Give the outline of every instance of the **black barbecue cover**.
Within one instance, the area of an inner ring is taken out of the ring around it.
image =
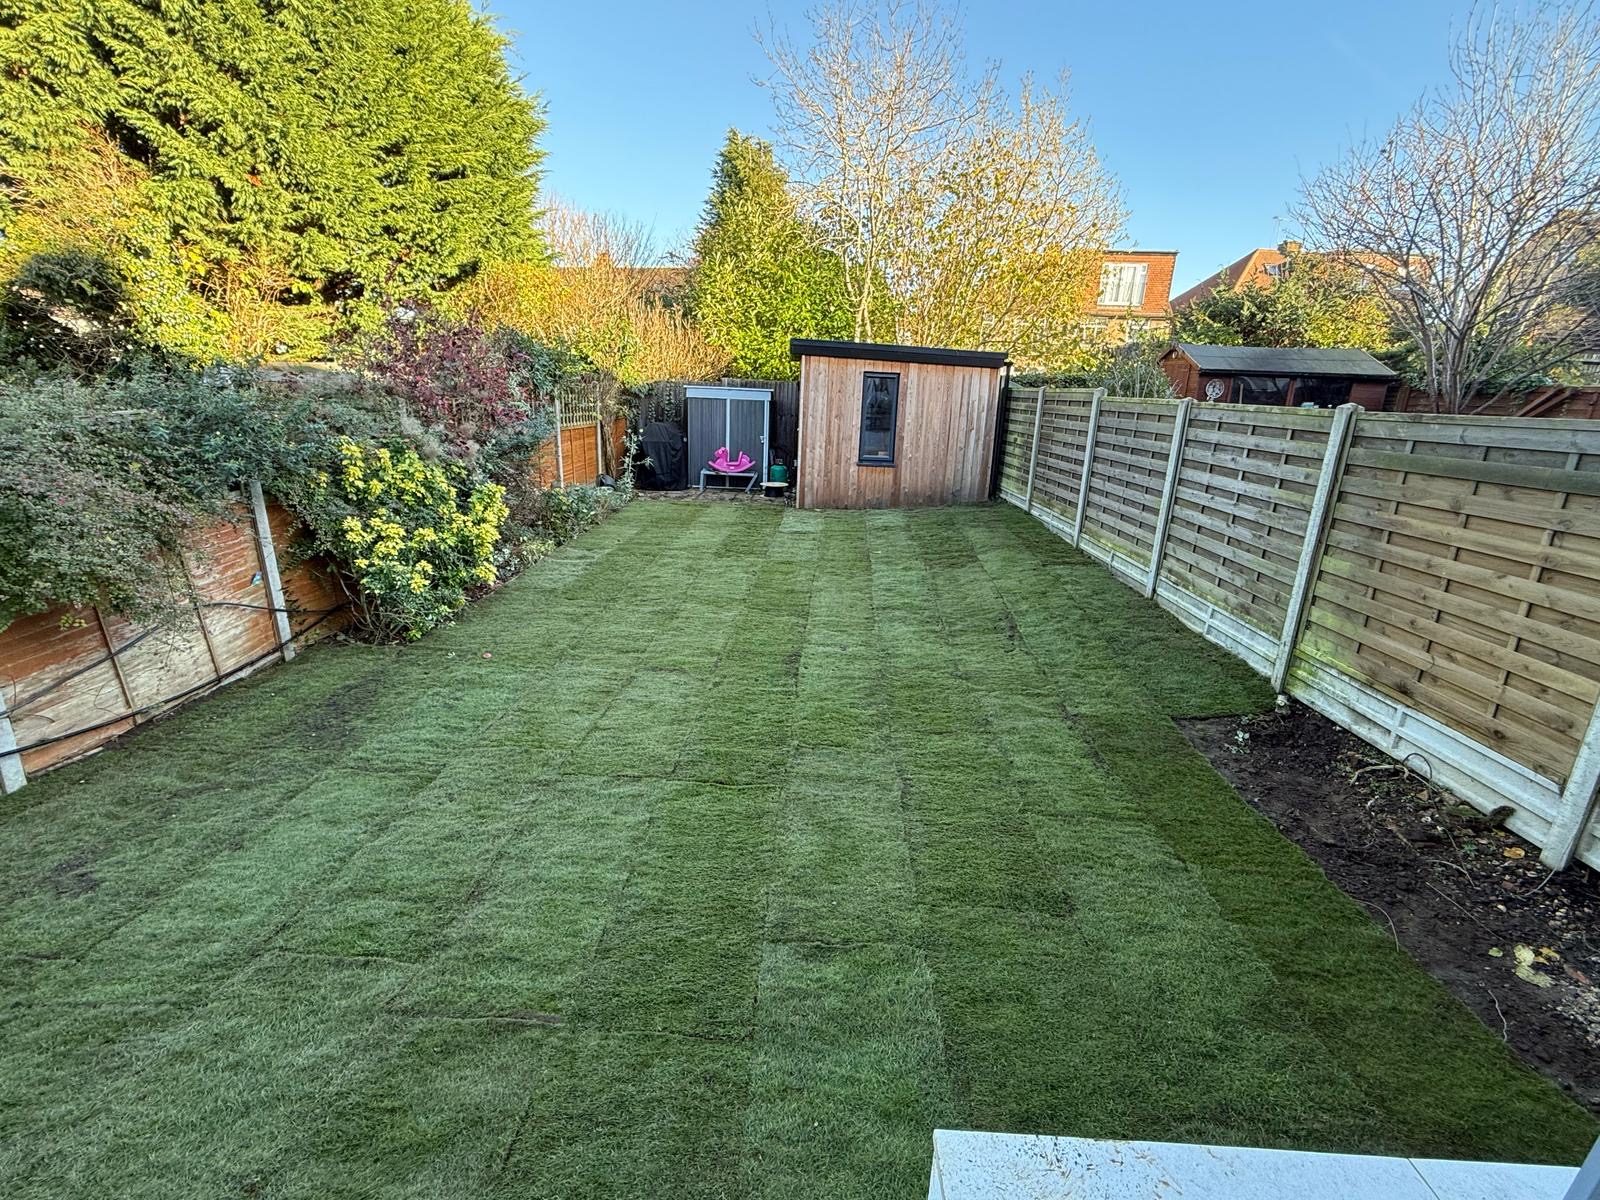
[[[643,436],[642,448],[649,461],[654,486],[665,489],[687,487],[684,436],[676,425],[666,422],[655,422],[646,426]]]

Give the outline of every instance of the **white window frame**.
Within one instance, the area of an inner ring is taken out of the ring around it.
[[[1148,264],[1138,262],[1111,261],[1103,263],[1101,285],[1097,307],[1136,309],[1143,306],[1148,284]]]

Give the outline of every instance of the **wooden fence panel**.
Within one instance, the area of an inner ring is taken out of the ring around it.
[[[999,475],[999,487],[1002,494],[1015,503],[1023,504],[1026,496],[1029,464],[1032,457],[1035,420],[1042,405],[1038,389],[1016,389],[1002,412]]]
[[[1290,693],[1484,809],[1511,804],[1510,828],[1545,848],[1547,861],[1558,866],[1575,856],[1600,868],[1600,715],[1600,424],[1580,420],[1429,416],[1405,413],[1333,413],[1196,403],[1182,437],[1155,586],[1156,598],[1183,621],[1285,685]],[[1131,578],[1128,547],[1141,548],[1158,505],[1163,422],[1128,414],[1175,412],[1176,406],[1108,399],[1101,406],[1080,544],[1148,593],[1152,580]],[[1090,405],[1086,397],[1046,397],[1033,511],[1065,536],[1071,534]],[[1001,479],[1021,479],[1030,441],[1013,433],[1002,445]],[[1026,405],[1013,401],[1013,430],[1025,424]]]
[[[1274,638],[1281,633],[1331,421],[1331,414],[1250,406],[1197,404],[1191,412],[1160,575]]]
[[[1081,536],[1136,563],[1150,564],[1164,490],[1177,407],[1175,403],[1148,401],[1107,399],[1102,402]]]
[[[59,608],[21,618],[0,631],[0,688],[4,689],[6,712],[25,772],[32,773],[85,754],[193,695],[277,658],[280,649],[264,569],[248,510],[240,509],[236,519],[193,531],[182,564],[191,581],[197,603],[158,625],[143,627],[93,608]],[[293,634],[336,630],[346,598],[333,573],[314,561],[284,565],[281,576]],[[266,511],[276,547],[289,548],[295,537],[294,519],[278,504],[269,504]]]
[[[1086,389],[1046,391],[1040,429],[1040,445],[1035,474],[1034,509],[1046,511],[1058,522],[1072,523],[1075,519],[1093,393]]]
[[[82,729],[99,728],[22,754],[22,765],[28,772],[40,770],[83,753],[133,727],[132,706],[114,663],[108,658],[108,636],[94,609],[56,609],[17,619],[0,634],[0,685],[5,688],[6,702],[16,744],[23,747]]]
[[[1358,678],[1557,782],[1566,780],[1600,694],[1600,430],[1579,423],[1375,414],[1358,418],[1298,654]]]

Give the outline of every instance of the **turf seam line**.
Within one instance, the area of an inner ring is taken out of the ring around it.
[[[880,754],[892,764],[895,776],[901,842],[905,854],[910,892],[910,913],[915,919],[915,927],[907,931],[917,938],[915,947],[918,965],[924,976],[932,1002],[928,1013],[939,1045],[939,1067],[953,1105],[964,1107],[967,1103],[955,1068],[953,1052],[928,959],[929,943],[920,918],[924,901],[917,858],[913,848],[909,794],[910,783],[897,747],[888,736],[888,707],[881,688],[873,691],[874,705],[880,715],[876,728]],[[886,651],[882,635],[881,608],[879,604],[880,559],[870,527],[863,542],[868,571],[869,603],[873,611],[872,638],[880,660],[886,659]]]

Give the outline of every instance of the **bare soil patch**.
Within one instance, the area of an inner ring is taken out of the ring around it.
[[[88,894],[98,889],[102,881],[92,872],[93,855],[87,850],[80,849],[54,865],[46,874],[46,882],[58,897],[74,898]]]
[[[1594,871],[1578,864],[1555,874],[1540,864],[1536,848],[1306,707],[1295,703],[1263,716],[1180,720],[1187,736],[1239,793],[1318,862],[1331,880],[1370,911],[1412,957],[1462,1000],[1525,1061],[1559,1083],[1593,1111],[1600,1112],[1600,886]]]

